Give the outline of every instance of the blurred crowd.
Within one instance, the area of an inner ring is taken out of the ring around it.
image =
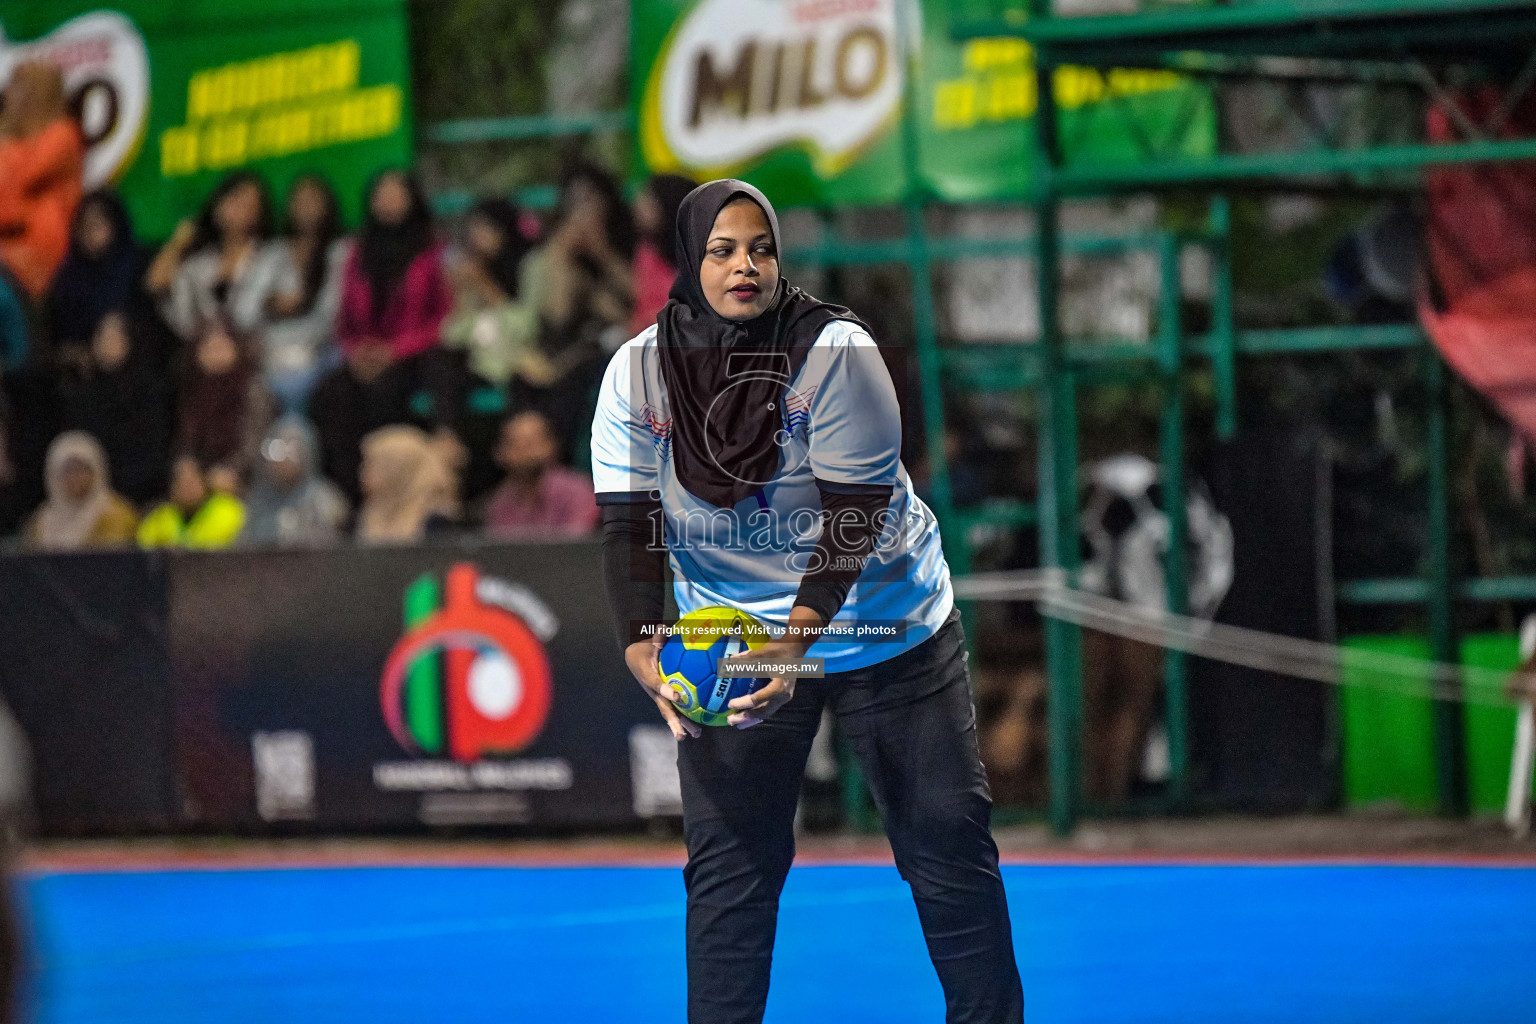
[[[667,176],[652,180],[630,204],[615,179],[598,165],[573,161],[562,173],[557,206],[544,217],[496,197],[476,203],[449,233],[435,218],[415,177],[405,168],[384,169],[368,184],[358,231],[346,235],[336,194],[323,176],[300,175],[277,201],[262,178],[244,170],[227,176],[157,252],[142,244],[123,201],[109,189],[81,195],[79,134],[63,111],[57,72],[40,64],[14,75],[0,119],[0,375],[4,403],[0,455],[3,527],[30,548],[64,550],[129,545],[210,548],[335,542],[404,543],[464,531],[502,538],[587,535],[599,522],[586,465],[587,432],[598,384],[610,353],[653,321],[675,276],[671,223],[692,182]]]

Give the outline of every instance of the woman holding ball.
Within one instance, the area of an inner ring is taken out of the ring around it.
[[[679,274],[657,322],[615,353],[604,377],[593,427],[593,473],[604,520],[604,563],[609,597],[627,663],[677,738],[686,840],[688,1019],[693,1024],[760,1022],[765,1009],[780,893],[794,855],[793,821],[805,765],[824,708],[830,707],[864,769],[903,877],[909,883],[945,996],[949,1024],[1018,1024],[1023,1001],[997,853],[989,831],[990,795],[978,754],[963,635],[935,522],[900,463],[901,418],[890,376],[865,326],[847,309],[819,301],[781,279],[778,221],[768,200],[750,184],[728,179],[703,184],[684,200],[676,218]],[[774,638],[745,657],[778,661],[821,659],[824,676],[782,677],[730,703],[729,727],[702,728],[677,713],[675,692],[658,677],[666,562],[670,560],[679,615],[714,604],[741,609],[765,624]]]

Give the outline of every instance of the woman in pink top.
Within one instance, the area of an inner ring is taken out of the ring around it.
[[[453,296],[442,267],[442,245],[434,236],[431,212],[415,178],[401,170],[388,170],[379,175],[369,190],[368,207],[363,226],[345,268],[337,335],[342,352],[355,370],[360,360],[379,371],[391,363],[420,353],[436,345],[443,320],[451,309]]]
[[[454,301],[442,267],[442,248],[435,236],[432,216],[418,183],[405,171],[393,168],[378,175],[368,190],[364,222],[343,271],[336,337],[345,362],[318,385],[309,402],[309,414],[319,435],[322,469],[355,504],[359,499],[360,441],[373,431],[387,425],[412,421],[411,402],[418,390],[431,390],[432,365],[442,325]]]
[[[677,211],[682,201],[697,185],[693,180],[677,175],[666,174],[653,176],[635,201],[635,220],[641,239],[636,248],[633,263],[634,309],[627,331],[632,338],[655,323],[657,314],[667,301],[676,273],[675,230]]]

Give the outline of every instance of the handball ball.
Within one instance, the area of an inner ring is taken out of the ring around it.
[[[729,701],[756,691],[769,681],[764,678],[717,676],[717,659],[757,649],[769,641],[770,636],[761,623],[748,613],[730,607],[710,606],[689,613],[680,618],[660,650],[658,667],[663,684],[673,686],[680,697],[673,706],[682,714],[703,726],[726,726]]]

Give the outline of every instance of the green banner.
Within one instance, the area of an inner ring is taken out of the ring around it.
[[[5,0],[0,3],[0,83],[25,59],[47,59],[63,66],[69,98],[87,142],[86,187],[115,183],[125,196],[141,236],[164,238],[180,218],[193,213],[221,176],[239,168],[256,168],[279,191],[300,172],[319,171],[334,183],[349,219],[356,219],[366,178],[383,166],[410,161],[411,132],[404,0],[114,0]]]
[[[908,10],[921,17],[917,89],[908,90],[899,41],[904,31],[897,0],[634,0],[632,7],[632,100],[638,112],[639,165],[651,172],[679,172],[699,178],[743,176],[786,204],[858,204],[898,202],[913,188],[956,203],[1027,195],[1033,157],[1025,124],[1033,121],[1037,98],[1031,47],[1017,38],[997,38],[958,43],[951,40],[948,6],[943,0],[913,0]],[[1169,72],[1062,68],[1055,79],[1063,155],[1067,161],[1129,161],[1208,154],[1215,150],[1215,105],[1209,90]],[[917,181],[908,180],[902,132],[910,92],[916,92]]]

